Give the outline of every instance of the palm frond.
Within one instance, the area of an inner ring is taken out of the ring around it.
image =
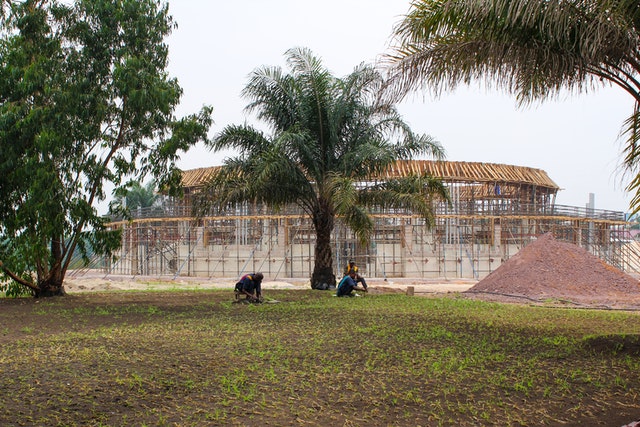
[[[614,7],[618,2],[595,0],[588,1],[468,0],[427,0],[414,2],[414,8],[394,30],[399,43],[387,59],[393,64],[397,87],[406,89],[433,87],[435,92],[480,79],[516,94],[522,103],[556,94],[562,89],[581,91],[591,88],[600,76],[593,74],[592,70],[620,66],[629,52],[637,51],[638,37],[629,32],[628,17],[622,14],[624,7]]]
[[[362,244],[367,244],[370,235],[374,228],[374,222],[365,206],[360,203],[360,190],[358,188],[359,183],[346,176],[338,174],[331,174],[327,180],[326,187],[327,194],[326,196],[332,203],[335,212],[356,235]]]
[[[358,205],[356,204],[349,207],[349,209],[342,213],[340,217],[348,227],[352,230],[356,237],[364,247],[368,244],[370,237],[374,230],[375,224],[371,216],[364,206]]]
[[[395,147],[396,158],[403,159],[411,159],[424,155],[435,160],[444,160],[446,156],[446,151],[439,141],[428,135],[424,134],[412,134],[408,137],[400,144]]]
[[[244,125],[229,125],[214,137],[207,145],[214,150],[233,149],[246,156],[261,152],[267,149],[269,145],[269,141],[262,132],[250,126]]]
[[[320,58],[314,55],[310,49],[305,47],[295,47],[287,50],[285,54],[286,58],[286,61],[294,75],[299,76],[322,75],[331,76],[329,72],[324,67]]]
[[[326,192],[325,197],[331,200],[334,207],[335,212],[340,215],[344,215],[350,208],[358,203],[358,191],[356,187],[357,183],[349,177],[341,174],[331,173],[326,181],[325,188]]]
[[[291,159],[279,146],[275,145],[272,149],[261,156],[255,169],[252,174],[255,179],[255,185],[260,196],[259,200],[270,206],[281,207],[290,204],[296,204],[303,208],[306,212],[311,213],[317,204],[317,197],[315,188],[304,171],[300,168],[300,164]]]
[[[298,83],[297,88],[304,100],[299,105],[303,117],[316,131],[316,135],[320,146],[327,146],[326,126],[328,125],[326,118],[326,106],[330,103],[333,96],[332,89],[335,79],[323,66],[321,60],[317,57],[307,48],[293,48],[286,51],[287,62],[292,71],[292,74]]]
[[[363,190],[360,194],[360,203],[367,206],[375,206],[384,209],[388,209],[403,210],[421,215],[425,220],[428,226],[432,226],[434,222],[433,202],[442,201],[450,202],[449,194],[447,189],[441,181],[428,175],[412,175],[409,176],[390,180],[372,185]]]
[[[624,163],[628,169],[638,171],[640,156],[640,104],[636,103],[633,114],[624,122],[623,135],[627,141],[627,145],[625,149],[625,154]]]
[[[626,190],[633,195],[630,205],[633,207],[632,214],[637,214],[640,210],[640,104],[636,103],[633,114],[625,121],[623,134],[626,138],[627,143],[624,152],[624,162],[626,173],[631,176],[631,180],[627,185]]]
[[[210,214],[212,210],[215,212],[223,212],[230,206],[236,203],[252,200],[253,198],[249,188],[247,180],[242,171],[244,168],[244,160],[237,158],[227,158],[224,166],[214,171],[208,181],[197,195],[194,196],[193,207],[193,215],[199,218]]]
[[[255,112],[259,119],[271,125],[274,131],[283,131],[295,124],[299,117],[300,112],[298,108],[298,89],[295,80],[289,75],[285,75],[280,67],[262,67],[253,71],[250,75],[249,81],[241,93],[243,97],[252,100],[245,108],[245,112]]]

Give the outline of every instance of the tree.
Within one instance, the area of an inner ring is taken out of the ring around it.
[[[636,192],[630,204],[635,213],[640,211],[640,58],[640,8],[636,0],[415,0],[406,17],[394,29],[396,44],[389,57],[400,94],[419,88],[431,88],[437,95],[444,89],[452,89],[461,84],[483,79],[490,85],[494,84],[516,95],[520,105],[557,96],[563,89],[576,94],[604,84],[618,85],[635,99],[634,111],[625,123],[623,131],[627,141],[624,151],[623,169],[632,177],[626,191]]]
[[[279,67],[261,67],[252,72],[242,95],[250,101],[246,109],[271,127],[270,136],[249,125],[230,125],[213,139],[211,146],[214,150],[233,149],[239,153],[236,157],[227,159],[210,180],[201,203],[201,209],[213,206],[223,209],[229,205],[245,202],[257,202],[276,208],[297,204],[311,219],[316,233],[315,262],[310,284],[315,290],[335,286],[332,254],[331,237],[336,217],[341,218],[362,241],[366,242],[373,229],[373,221],[367,206],[408,208],[433,222],[432,203],[433,198],[447,198],[447,192],[441,182],[428,176],[415,176],[378,183],[372,178],[381,174],[398,159],[408,159],[427,154],[440,159],[444,154],[441,146],[427,135],[415,135],[398,114],[393,104],[382,97],[386,83],[381,74],[370,66],[361,65],[343,79],[332,76],[309,50],[300,48],[286,51],[286,59],[291,72],[287,74]]]
[[[0,163],[0,266],[4,277],[12,280],[4,289],[13,295],[25,289],[37,297],[64,294],[63,280],[75,251],[84,252],[88,245],[99,254],[108,254],[119,245],[119,234],[105,229],[106,219],[97,214],[96,204],[105,199],[105,187],[108,183],[118,189],[133,175],[139,179],[151,174],[163,187],[177,188],[181,174],[175,165],[179,152],[204,139],[211,123],[211,109],[206,107],[196,114],[177,119],[173,113],[183,93],[178,83],[166,73],[168,47],[163,41],[174,26],[166,5],[156,0],[78,0],[74,2],[49,0],[2,1],[3,24],[0,33],[0,142],[3,154]]]
[[[113,214],[117,211],[138,209],[139,208],[149,208],[154,206],[159,200],[159,196],[155,190],[156,186],[154,181],[150,181],[144,186],[138,181],[131,181],[128,186],[122,187],[110,205],[110,210]]]

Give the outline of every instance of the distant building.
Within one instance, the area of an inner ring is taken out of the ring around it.
[[[543,170],[509,165],[469,162],[401,161],[375,180],[426,172],[441,179],[449,189],[453,205],[435,201],[436,222],[432,230],[426,227],[423,219],[409,212],[381,210],[374,212],[376,227],[369,245],[363,247],[350,230],[338,220],[334,232],[334,264],[337,273],[347,259],[354,259],[368,277],[416,277],[483,278],[539,235],[550,232],[558,239],[582,246],[609,263],[628,272],[638,272],[637,256],[620,237],[629,230],[624,214],[619,212],[555,205],[558,187]],[[108,266],[108,273],[129,274],[216,277],[237,277],[247,271],[261,271],[271,278],[309,277],[313,268],[315,234],[311,223],[304,213],[294,207],[275,213],[264,206],[248,204],[239,205],[227,212],[212,212],[197,221],[191,214],[192,196],[201,191],[215,167],[183,171],[184,198],[169,201],[159,210],[138,213],[132,222],[114,219],[109,227],[123,229],[123,242],[117,260]]]

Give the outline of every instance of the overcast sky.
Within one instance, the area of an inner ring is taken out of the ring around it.
[[[228,124],[257,123],[242,113],[247,102],[239,96],[250,72],[261,65],[284,66],[284,52],[291,47],[309,47],[335,76],[344,77],[362,62],[372,63],[388,49],[393,27],[409,9],[409,0],[212,0],[170,0],[170,11],[179,26],[169,38],[171,75],[177,78],[185,91],[178,115],[193,113],[205,104],[214,107],[212,137]],[[617,88],[602,88],[587,94],[575,95],[518,110],[514,97],[473,85],[436,98],[427,93],[416,93],[398,107],[414,131],[429,134],[443,144],[449,161],[490,162],[543,169],[562,189],[555,200],[559,204],[584,207],[591,193],[595,194],[596,208],[628,212],[629,197],[624,190],[626,181],[618,174],[623,142],[619,137],[621,126],[633,109],[632,98]],[[220,165],[228,153],[213,153],[199,145],[182,156],[179,166],[183,169]]]

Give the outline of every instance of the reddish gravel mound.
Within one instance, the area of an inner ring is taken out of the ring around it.
[[[572,244],[555,240],[551,233],[539,236],[537,240],[525,247],[501,266],[466,292],[469,296],[497,301],[533,300],[539,302],[560,302],[581,305],[627,308],[640,308],[640,281],[603,261],[582,248]]]

